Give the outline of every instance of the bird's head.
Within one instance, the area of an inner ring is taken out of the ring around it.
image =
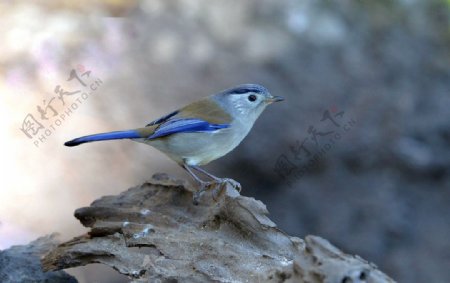
[[[243,84],[223,91],[215,95],[216,98],[228,112],[235,116],[235,118],[256,120],[266,107],[268,105],[272,103],[284,100],[284,98],[280,96],[274,96],[263,86],[256,84]]]

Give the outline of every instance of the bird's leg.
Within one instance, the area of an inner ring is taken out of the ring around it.
[[[198,204],[198,200],[202,193],[208,189],[210,187],[211,183],[212,182],[207,182],[202,180],[196,175],[193,172],[190,167],[194,167],[195,166],[190,166],[186,164],[183,164],[182,167],[199,183],[200,187],[200,189],[193,194],[193,202],[196,206]]]
[[[241,185],[237,182],[235,180],[228,178],[220,178],[215,176],[198,166],[190,166],[194,169],[204,174],[214,180],[215,182],[220,184],[225,183],[230,183],[233,187],[237,189],[240,194],[241,189]]]

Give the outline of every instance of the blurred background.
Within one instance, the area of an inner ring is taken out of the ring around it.
[[[57,231],[66,240],[86,231],[73,216],[73,211],[106,194],[115,194],[149,179],[155,172],[165,172],[180,178],[190,178],[176,164],[151,147],[129,141],[96,143],[73,148],[63,147],[64,141],[86,134],[138,127],[193,100],[241,83],[261,83],[275,95],[285,96],[286,100],[267,109],[243,143],[230,154],[206,167],[214,174],[234,178],[243,184],[242,194],[262,200],[267,206],[272,220],[287,233],[301,237],[312,234],[324,237],[348,253],[355,253],[374,263],[399,282],[450,282],[450,10],[450,0],[354,1],[283,0],[213,1],[201,0],[95,1],[0,1],[0,123],[3,133],[0,142],[2,185],[0,191],[0,250],[15,244],[24,244],[41,235]],[[82,282],[127,282],[105,267],[94,266],[70,270]]]

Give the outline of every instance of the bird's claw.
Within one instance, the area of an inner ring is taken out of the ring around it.
[[[215,182],[205,182],[200,184],[200,189],[195,192],[194,191],[193,198],[193,203],[194,205],[198,205],[199,203],[199,201],[198,201],[201,196],[205,191],[209,190],[212,186],[216,184]]]
[[[228,183],[240,193],[242,188],[240,183],[232,179],[228,178],[222,178],[219,183],[223,184],[224,183]]]
[[[219,185],[218,189],[220,189],[224,185],[227,183],[231,185],[234,188],[240,193],[242,188],[240,183],[232,179],[228,178],[223,178],[218,180],[207,182],[202,183],[200,189],[193,194],[193,202],[194,206],[199,204],[199,199],[204,192],[218,185]]]

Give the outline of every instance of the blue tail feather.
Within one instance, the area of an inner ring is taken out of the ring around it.
[[[76,146],[85,143],[90,142],[108,140],[123,139],[142,138],[136,130],[127,130],[125,131],[117,131],[97,134],[80,137],[64,143],[65,146]]]

